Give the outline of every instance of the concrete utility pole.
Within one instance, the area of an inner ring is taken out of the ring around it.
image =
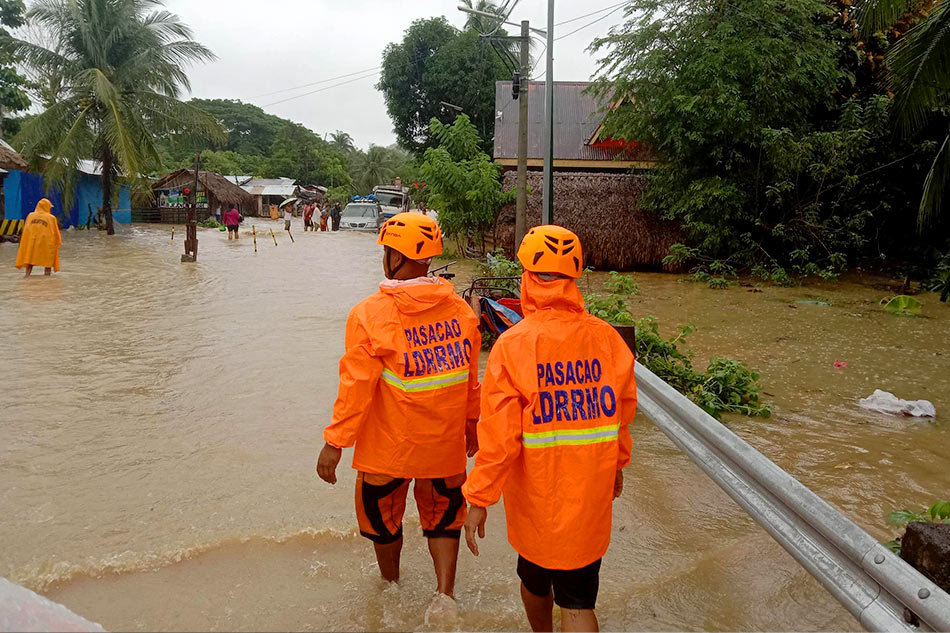
[[[545,143],[544,156],[542,224],[550,224],[554,222],[553,210],[554,204],[553,176],[554,108],[553,61],[554,27],[554,0],[548,0],[546,58],[545,101],[544,132]]]
[[[521,38],[520,61],[521,68],[519,84],[519,114],[516,212],[515,231],[515,248],[517,249],[527,231],[526,209],[527,205],[527,188],[526,184],[528,144],[528,100],[530,65],[530,29],[528,20],[524,20],[521,24]]]

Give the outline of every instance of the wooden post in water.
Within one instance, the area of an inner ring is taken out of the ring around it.
[[[255,225],[252,225],[252,232],[254,248],[254,252],[257,253],[256,227]]]
[[[196,154],[195,169],[195,181],[194,188],[192,192],[191,205],[187,215],[185,247],[185,252],[181,258],[181,262],[196,262],[198,249],[197,236],[197,197],[199,180],[200,160],[200,152]]]

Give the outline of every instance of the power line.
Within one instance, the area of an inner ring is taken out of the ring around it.
[[[614,8],[622,6],[631,2],[631,0],[624,0],[624,2],[621,2],[615,5],[611,5],[590,13],[567,20],[554,24],[555,27],[560,26],[571,23],[590,16],[595,15]]]
[[[264,108],[307,96],[358,81],[370,78],[381,73],[377,70],[369,74],[325,87],[270,103],[266,104],[260,107]]]
[[[338,76],[329,78],[306,84],[294,87],[256,95],[251,98],[257,98],[296,90],[337,80],[372,71],[381,69],[381,66],[375,67]]]
[[[555,41],[561,40],[589,27],[605,19],[610,16],[614,13],[622,8],[629,3],[624,3],[615,7],[613,10],[606,14],[564,35],[555,38]]]

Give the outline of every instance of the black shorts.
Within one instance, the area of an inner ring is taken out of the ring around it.
[[[226,229],[230,232],[238,232],[239,230],[239,225],[228,225]]]
[[[568,570],[554,570],[541,567],[518,555],[517,573],[525,587],[531,594],[541,597],[550,595],[553,585],[554,601],[560,608],[580,610],[594,609],[599,589],[599,574],[602,558],[580,569]]]

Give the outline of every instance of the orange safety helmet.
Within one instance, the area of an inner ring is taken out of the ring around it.
[[[381,227],[377,243],[393,249],[413,260],[424,260],[439,255],[443,252],[443,235],[436,221],[421,213],[413,212],[402,212],[387,220]]]
[[[584,258],[580,240],[574,233],[563,227],[555,225],[543,225],[531,228],[523,239],[518,252],[518,258],[526,271],[538,273],[548,273],[559,274],[576,279],[582,276]]]

